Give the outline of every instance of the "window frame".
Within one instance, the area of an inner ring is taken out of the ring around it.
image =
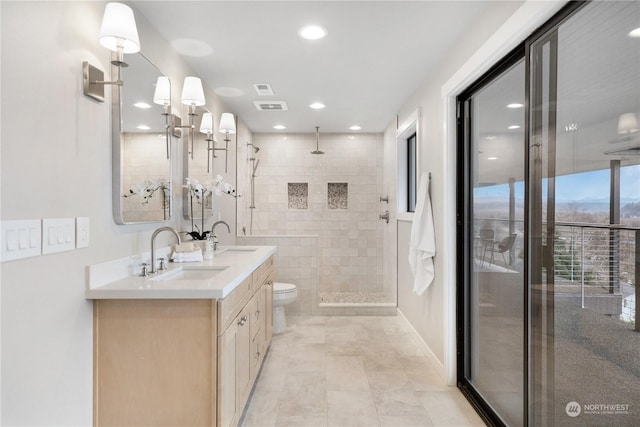
[[[412,220],[414,211],[410,209],[410,198],[409,193],[413,188],[414,194],[413,203],[417,194],[418,179],[420,168],[420,160],[421,148],[420,139],[421,133],[419,124],[421,116],[421,110],[417,109],[399,126],[396,132],[397,160],[397,218],[401,220]],[[413,185],[409,185],[410,173],[410,165],[409,140],[415,136],[414,169],[414,180]]]

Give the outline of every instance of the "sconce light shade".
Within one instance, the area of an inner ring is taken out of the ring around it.
[[[156,84],[154,94],[153,103],[161,105],[166,105],[170,104],[170,82],[168,77],[164,76],[158,76]]]
[[[140,44],[137,29],[133,12],[131,8],[121,3],[108,3],[105,8],[99,38],[100,44],[111,51],[117,52],[119,47],[122,48],[123,53],[137,53],[140,49]]]
[[[219,126],[219,132],[229,134],[236,134],[236,129],[234,117],[232,113],[222,113]]]
[[[201,106],[206,103],[205,99],[204,94],[202,83],[200,78],[188,76],[184,81],[181,100],[183,104],[187,105],[196,106]]]
[[[204,134],[213,134],[213,118],[212,114],[207,112],[203,114],[201,123],[200,128],[200,132]]]
[[[624,113],[619,116],[618,125],[618,134],[629,134],[638,132],[638,121],[635,113]]]

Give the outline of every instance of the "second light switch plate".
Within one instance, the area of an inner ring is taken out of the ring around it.
[[[47,254],[73,250],[76,244],[75,233],[76,224],[75,223],[75,218],[58,218],[54,219],[42,219],[42,253]]]

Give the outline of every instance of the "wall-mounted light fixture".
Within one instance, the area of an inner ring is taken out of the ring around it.
[[[140,44],[134,15],[131,8],[121,3],[108,3],[105,8],[99,38],[100,44],[116,54],[111,63],[117,67],[117,78],[113,81],[105,81],[103,71],[85,61],[83,63],[83,94],[104,103],[104,85],[122,85],[123,83],[120,77],[120,69],[129,65],[124,60],[124,54],[137,53],[140,49]]]
[[[231,113],[222,113],[221,117],[218,131],[225,134],[225,148],[220,150],[225,150],[225,173],[227,172],[228,156],[228,147],[230,139],[229,135],[236,133],[236,127],[234,115]]]
[[[191,158],[194,159],[194,131],[195,127],[194,122],[194,117],[197,116],[196,107],[205,105],[206,101],[204,96],[204,92],[201,80],[200,78],[191,76],[185,77],[182,91],[181,102],[189,107],[188,113],[189,117],[189,125],[185,126],[180,126],[178,127],[190,129],[188,138],[191,142]]]

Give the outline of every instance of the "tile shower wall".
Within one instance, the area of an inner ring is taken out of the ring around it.
[[[316,314],[318,278],[318,236],[238,236],[237,245],[268,245],[277,246],[278,250],[274,256],[274,267],[276,274],[276,281],[295,284],[298,291],[298,297],[296,301],[286,307],[287,314]]]
[[[318,290],[322,292],[384,292],[383,275],[383,232],[387,224],[377,218],[383,209],[379,199],[382,189],[383,139],[381,134],[320,134],[320,148],[327,154],[321,155],[309,154],[315,147],[315,134],[254,134],[252,143],[260,147],[259,153],[240,152],[238,158],[247,157],[247,165],[238,167],[239,175],[247,182],[238,184],[248,196],[238,200],[238,229],[252,235],[318,235],[319,276]],[[307,183],[307,209],[290,209],[290,183]],[[254,182],[254,209],[250,209],[250,157],[261,158]],[[395,302],[395,289],[392,297]]]

